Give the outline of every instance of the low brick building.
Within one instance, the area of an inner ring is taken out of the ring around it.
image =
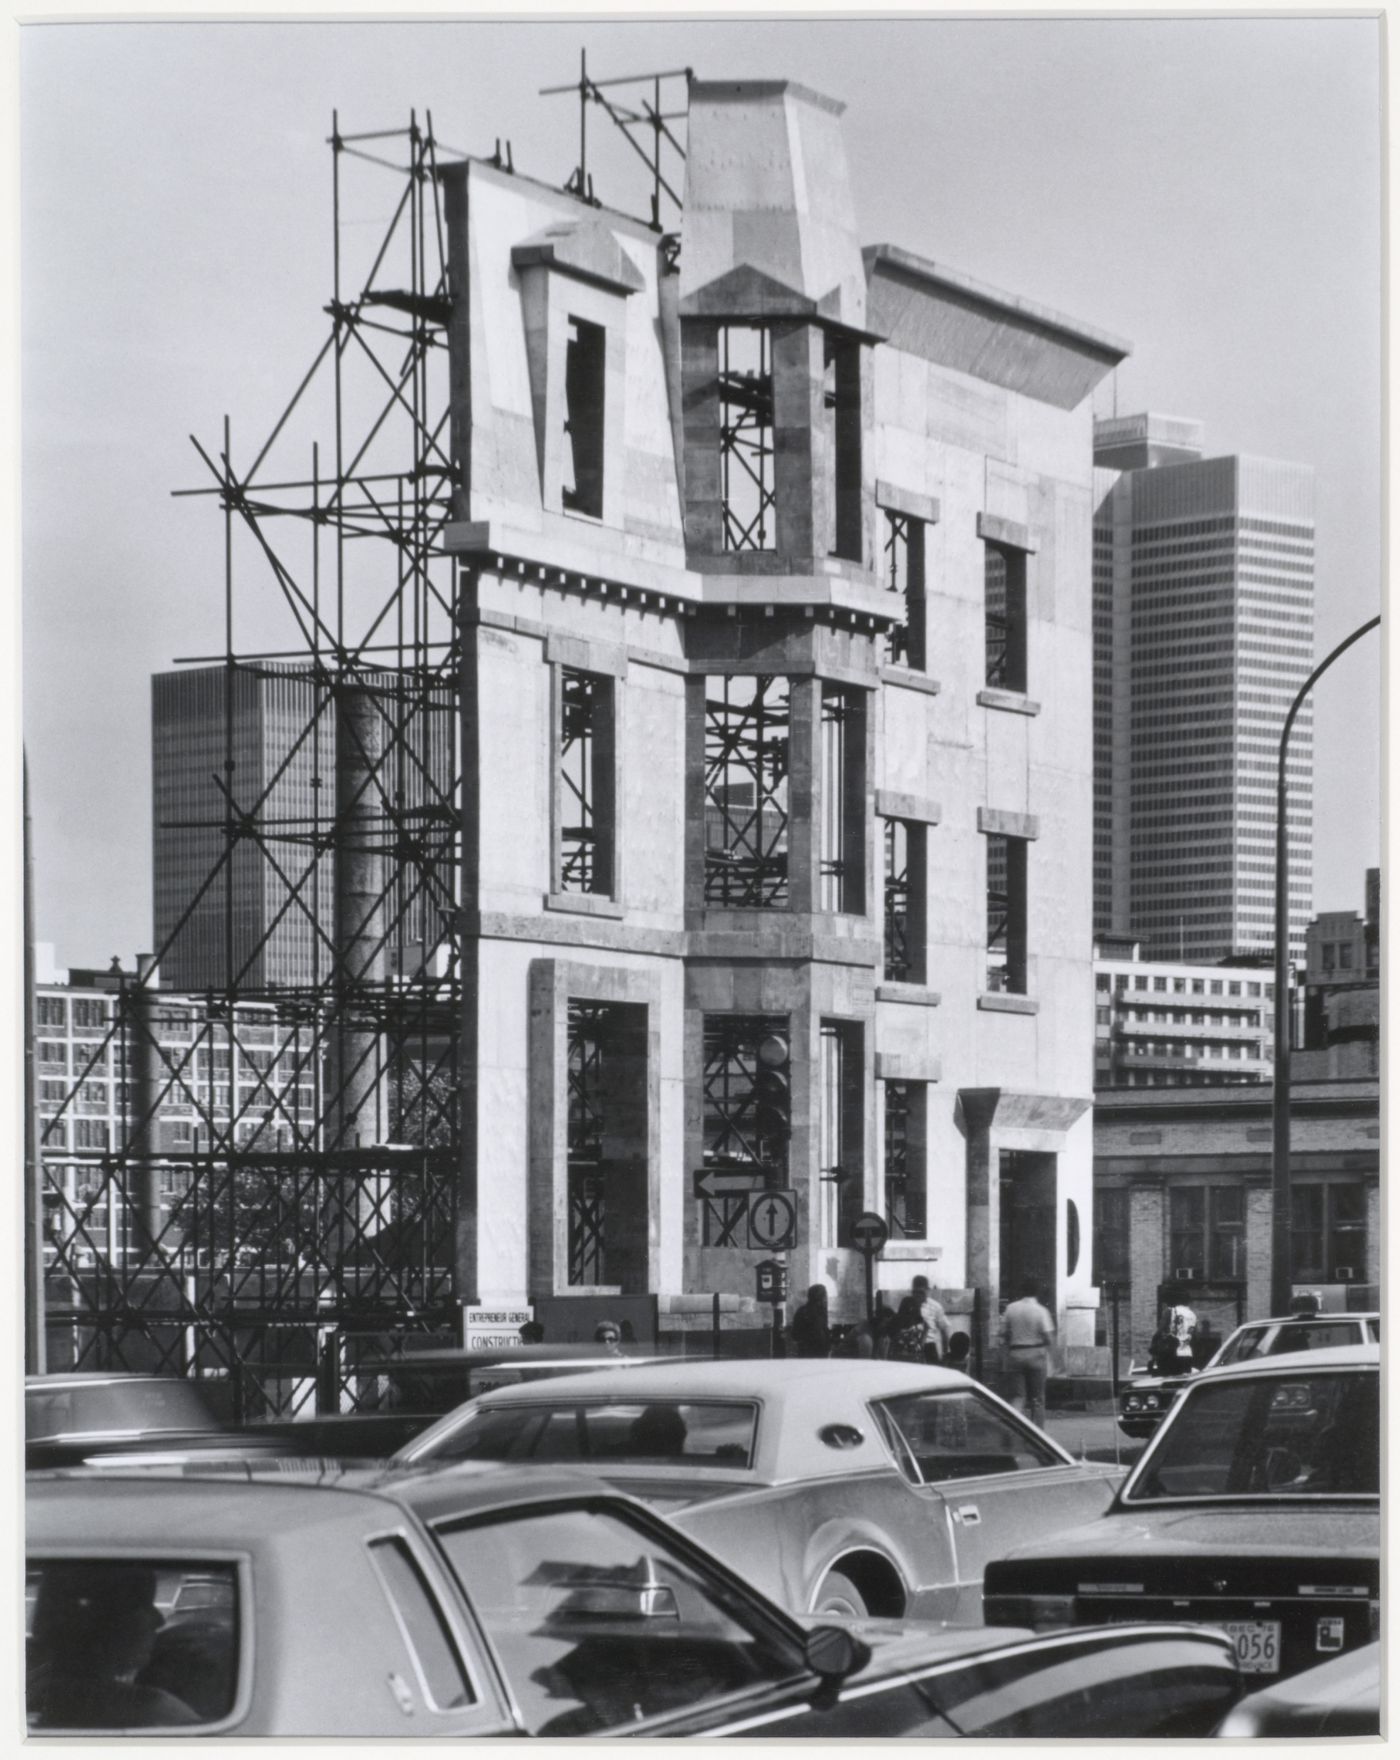
[[[1272,1091],[1271,1087],[1100,1092],[1094,1111],[1095,1167],[1094,1279],[1101,1286],[1118,1286],[1121,1354],[1143,1356],[1155,1327],[1160,1285],[1169,1280],[1182,1285],[1193,1308],[1224,1333],[1242,1318],[1264,1316],[1270,1309]],[[1379,1083],[1364,1080],[1295,1082],[1292,1092],[1293,1281],[1324,1290],[1329,1307],[1373,1303],[1380,1276]],[[1105,1301],[1103,1326],[1107,1337],[1112,1303]]]

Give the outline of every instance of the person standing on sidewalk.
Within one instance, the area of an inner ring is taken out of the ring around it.
[[[1038,1299],[1034,1280],[1027,1280],[1022,1283],[1020,1298],[1009,1303],[1002,1317],[1002,1339],[1005,1365],[1009,1377],[1008,1398],[1023,1395],[1025,1415],[1038,1427],[1043,1428],[1045,1421],[1045,1394],[1049,1365],[1049,1351],[1054,1338],[1054,1322],[1051,1315]]]
[[[951,1330],[946,1313],[941,1303],[932,1296],[928,1278],[920,1274],[912,1280],[911,1295],[919,1307],[926,1330],[924,1361],[937,1365],[946,1356]]]

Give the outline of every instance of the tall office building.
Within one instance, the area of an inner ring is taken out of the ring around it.
[[[1132,936],[1148,957],[1203,963],[1272,949],[1276,763],[1279,734],[1289,705],[1313,665],[1314,529],[1312,468],[1245,456],[1204,458],[1200,423],[1140,413],[1095,423],[1094,634],[1095,668],[1095,934]],[[1290,949],[1300,958],[1312,905],[1312,720],[1306,704],[1293,726],[1289,761]]]
[[[453,901],[435,896],[414,850],[403,845],[454,835],[440,804],[451,797],[455,768],[455,702],[448,688],[428,685],[412,703],[401,675],[367,672],[341,680],[284,665],[242,664],[159,673],[152,680],[154,811],[154,932],[162,983],[174,989],[252,994],[321,985],[332,971],[336,876],[329,852],[336,817],[354,819],[354,832],[336,834],[358,859],[386,864],[384,907],[366,904],[367,944],[389,970],[412,975],[432,956]],[[345,744],[351,765],[336,763]]]

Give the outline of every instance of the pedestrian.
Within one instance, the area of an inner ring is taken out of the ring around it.
[[[1164,1327],[1174,1340],[1175,1354],[1175,1369],[1179,1372],[1192,1370],[1194,1366],[1192,1343],[1197,1316],[1186,1302],[1180,1289],[1173,1289],[1167,1297],[1170,1304]]]
[[[1152,1375],[1161,1376],[1176,1372],[1176,1341],[1163,1324],[1158,1326],[1151,1339],[1148,1353],[1147,1372]]]
[[[537,1321],[531,1320],[523,1323],[519,1329],[519,1339],[522,1345],[531,1345],[544,1342],[545,1332],[543,1324]]]
[[[606,1318],[595,1327],[594,1342],[602,1347],[604,1354],[616,1357],[622,1357],[620,1328],[616,1322]]]
[[[1023,1395],[1025,1415],[1033,1424],[1043,1428],[1045,1417],[1045,1392],[1049,1366],[1049,1350],[1054,1338],[1054,1322],[1049,1312],[1036,1297],[1036,1281],[1027,1279],[1022,1284],[1020,1298],[1008,1304],[1002,1317],[1002,1338],[1005,1365],[1009,1379],[1008,1398]]]
[[[970,1373],[970,1336],[965,1330],[955,1330],[951,1334],[942,1366],[965,1374]]]
[[[912,1294],[902,1300],[894,1318],[889,1353],[889,1360],[922,1364],[927,1340],[927,1327],[922,1315],[922,1303]]]
[[[872,1326],[874,1345],[874,1355],[883,1360],[889,1356],[891,1340],[894,1328],[895,1314],[882,1293],[876,1297]]]
[[[795,1357],[827,1357],[831,1346],[831,1335],[828,1308],[827,1290],[823,1284],[815,1284],[809,1287],[806,1300],[795,1311],[789,1329]]]
[[[911,1293],[914,1300],[919,1303],[922,1317],[926,1330],[925,1361],[937,1365],[946,1354],[951,1330],[944,1307],[931,1293],[927,1276],[919,1275],[912,1280]]]
[[[829,1353],[834,1357],[869,1359],[875,1356],[875,1338],[872,1319],[863,1317],[853,1324],[842,1328]]]

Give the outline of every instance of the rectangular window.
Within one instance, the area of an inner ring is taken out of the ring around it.
[[[827,333],[825,340],[824,408],[828,425],[829,489],[827,522],[828,553],[858,563],[862,561],[862,497],[860,345],[853,340]]]
[[[832,912],[862,915],[864,909],[866,692],[826,684],[822,688],[822,787],[820,841],[820,909]]]
[[[786,1186],[791,1126],[789,1028],[788,1016],[749,1016],[713,1014],[704,1016],[702,1096],[704,1168],[761,1173],[765,1185],[776,1188]],[[723,1217],[717,1213],[713,1226],[724,1229]],[[704,1244],[722,1244],[708,1233]],[[707,1231],[711,1220],[705,1205]]]
[[[604,425],[606,334],[603,327],[571,316],[566,351],[565,378],[565,446],[563,450],[562,504],[565,510],[601,519],[603,508]]]
[[[1206,1188],[1199,1186],[1183,1187],[1177,1186],[1170,1191],[1170,1244],[1168,1273],[1171,1277],[1202,1281],[1206,1275],[1205,1252],[1206,1222]]]
[[[863,1033],[859,1023],[824,1019],[821,1024],[819,1083],[819,1191],[818,1242],[824,1250],[848,1245],[850,1228],[862,1208],[863,1082]]]
[[[719,372],[721,491],[725,551],[767,550],[775,543],[774,438],[774,396],[770,335],[765,326],[733,325],[720,327],[718,340]]]
[[[893,1239],[927,1239],[927,1157],[926,1153],[927,1083],[889,1080],[884,1083],[885,1116],[884,1129],[885,1213]]]
[[[984,540],[984,562],[986,685],[1014,692],[1027,691],[1027,573],[1025,552]]]
[[[66,1070],[68,1063],[67,1045],[58,1041],[41,1041],[37,1042],[36,1050],[38,1062],[46,1067]]]
[[[1343,1184],[1301,1184],[1293,1187],[1291,1205],[1293,1278],[1297,1281],[1359,1281],[1364,1278],[1366,1253],[1366,1192],[1364,1184],[1354,1182]]]
[[[613,897],[615,859],[615,682],[611,677],[560,666],[557,792],[559,823],[557,890]]]
[[[1244,1192],[1241,1186],[1210,1187],[1209,1196],[1211,1229],[1209,1273],[1213,1279],[1230,1281],[1243,1280],[1245,1276],[1245,1241]]]
[[[1027,989],[1027,846],[1025,840],[992,833],[986,834],[987,857],[986,929],[987,962],[986,983],[987,991],[1025,994]]]
[[[36,1000],[36,1023],[41,1028],[63,1028],[66,1015],[65,999],[61,997],[39,996]]]
[[[74,1124],[74,1147],[78,1149],[106,1149],[109,1145],[109,1127],[105,1120],[89,1118],[77,1118]]]
[[[899,597],[902,613],[899,621],[892,626],[886,638],[886,657],[889,663],[923,671],[927,666],[926,636],[925,522],[912,516],[885,510],[885,573],[887,590]]]
[[[89,999],[75,998],[72,1005],[74,1029],[82,1031],[103,1030],[107,1023],[107,1011],[105,1001],[98,999]]]
[[[790,713],[788,679],[770,675],[753,676],[712,676],[706,680],[705,728],[704,895],[706,904],[747,908],[786,908],[789,896],[788,851],[788,797]]]
[[[926,893],[927,825],[888,817],[884,822],[884,976],[888,981],[921,984],[927,981],[926,942]]]

